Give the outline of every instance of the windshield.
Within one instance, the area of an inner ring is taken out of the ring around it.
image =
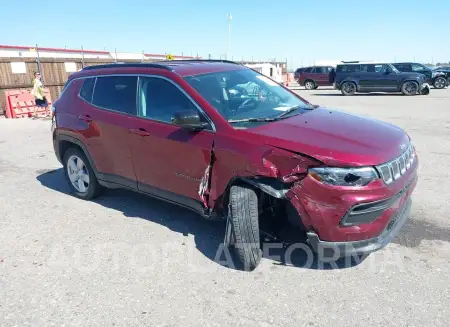
[[[259,123],[266,123],[271,119],[275,118],[286,112],[286,116],[295,115],[299,113],[304,109],[311,110],[313,107],[288,91],[276,82],[250,69],[241,69],[231,71],[217,72],[193,76],[185,77],[185,80],[194,88],[228,121],[235,126],[240,127],[244,123],[250,123],[241,120],[256,119],[263,120]],[[294,112],[294,109],[299,109]]]

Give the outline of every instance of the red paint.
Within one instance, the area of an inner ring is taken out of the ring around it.
[[[200,63],[170,63],[174,71],[148,67],[136,68],[122,67],[101,69],[101,75],[116,74],[152,74],[165,76],[179,85],[206,113],[215,124],[216,132],[203,131],[194,133],[173,125],[97,109],[79,98],[78,93],[83,81],[75,80],[55,104],[57,111],[57,133],[68,135],[76,138],[85,144],[99,172],[119,176],[206,203],[210,209],[220,209],[221,200],[234,177],[253,177],[257,175],[278,178],[294,183],[287,195],[304,223],[310,230],[317,232],[320,238],[327,241],[351,241],[371,238],[380,234],[392,216],[413,191],[417,181],[417,161],[400,179],[388,186],[380,179],[373,181],[365,187],[344,187],[328,186],[313,179],[307,174],[308,168],[323,165],[344,167],[355,166],[372,166],[386,162],[400,155],[400,144],[410,143],[407,134],[401,129],[386,123],[320,108],[293,117],[244,130],[234,128],[181,77],[215,71],[222,71],[248,68],[238,65],[223,63]],[[407,192],[374,222],[347,227],[340,226],[339,222],[349,209],[356,204],[386,199],[400,192],[410,180],[411,185]],[[199,188],[202,178],[208,177],[207,168],[211,163],[210,188],[203,194],[199,194]],[[86,70],[69,75],[71,79],[100,73],[94,70]],[[88,123],[78,118],[80,114],[89,115],[93,121]]]

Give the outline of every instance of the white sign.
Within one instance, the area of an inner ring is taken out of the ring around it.
[[[64,63],[65,69],[65,71],[69,73],[76,72],[77,70],[76,63],[74,62],[66,62]]]
[[[25,62],[11,62],[11,67],[13,75],[14,74],[25,74],[26,72],[26,66]]]

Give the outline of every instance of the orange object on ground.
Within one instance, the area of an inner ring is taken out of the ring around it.
[[[35,99],[31,94],[31,90],[25,89],[12,89],[4,91],[6,102],[5,114],[6,118],[22,118],[31,117],[34,113],[38,116],[46,116],[50,114],[50,109],[52,102],[50,92],[46,87],[44,90],[44,94],[47,100],[48,104],[47,108],[43,107],[37,107],[35,104]]]

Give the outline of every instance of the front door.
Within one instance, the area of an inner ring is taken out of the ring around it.
[[[178,203],[189,207],[202,206],[206,204],[205,200],[199,193],[200,186],[211,162],[212,147],[215,133],[212,126],[202,131],[191,131],[172,124],[172,118],[175,112],[186,110],[198,110],[204,122],[209,122],[201,111],[186,95],[179,86],[166,78],[155,77],[139,77],[139,104],[138,117],[134,118],[130,136],[131,151],[139,189],[143,191]]]
[[[372,66],[375,72],[373,75],[373,91],[377,91],[381,92],[385,91],[387,92],[394,91],[398,90],[398,75],[393,71],[389,65],[383,64],[376,64]]]

